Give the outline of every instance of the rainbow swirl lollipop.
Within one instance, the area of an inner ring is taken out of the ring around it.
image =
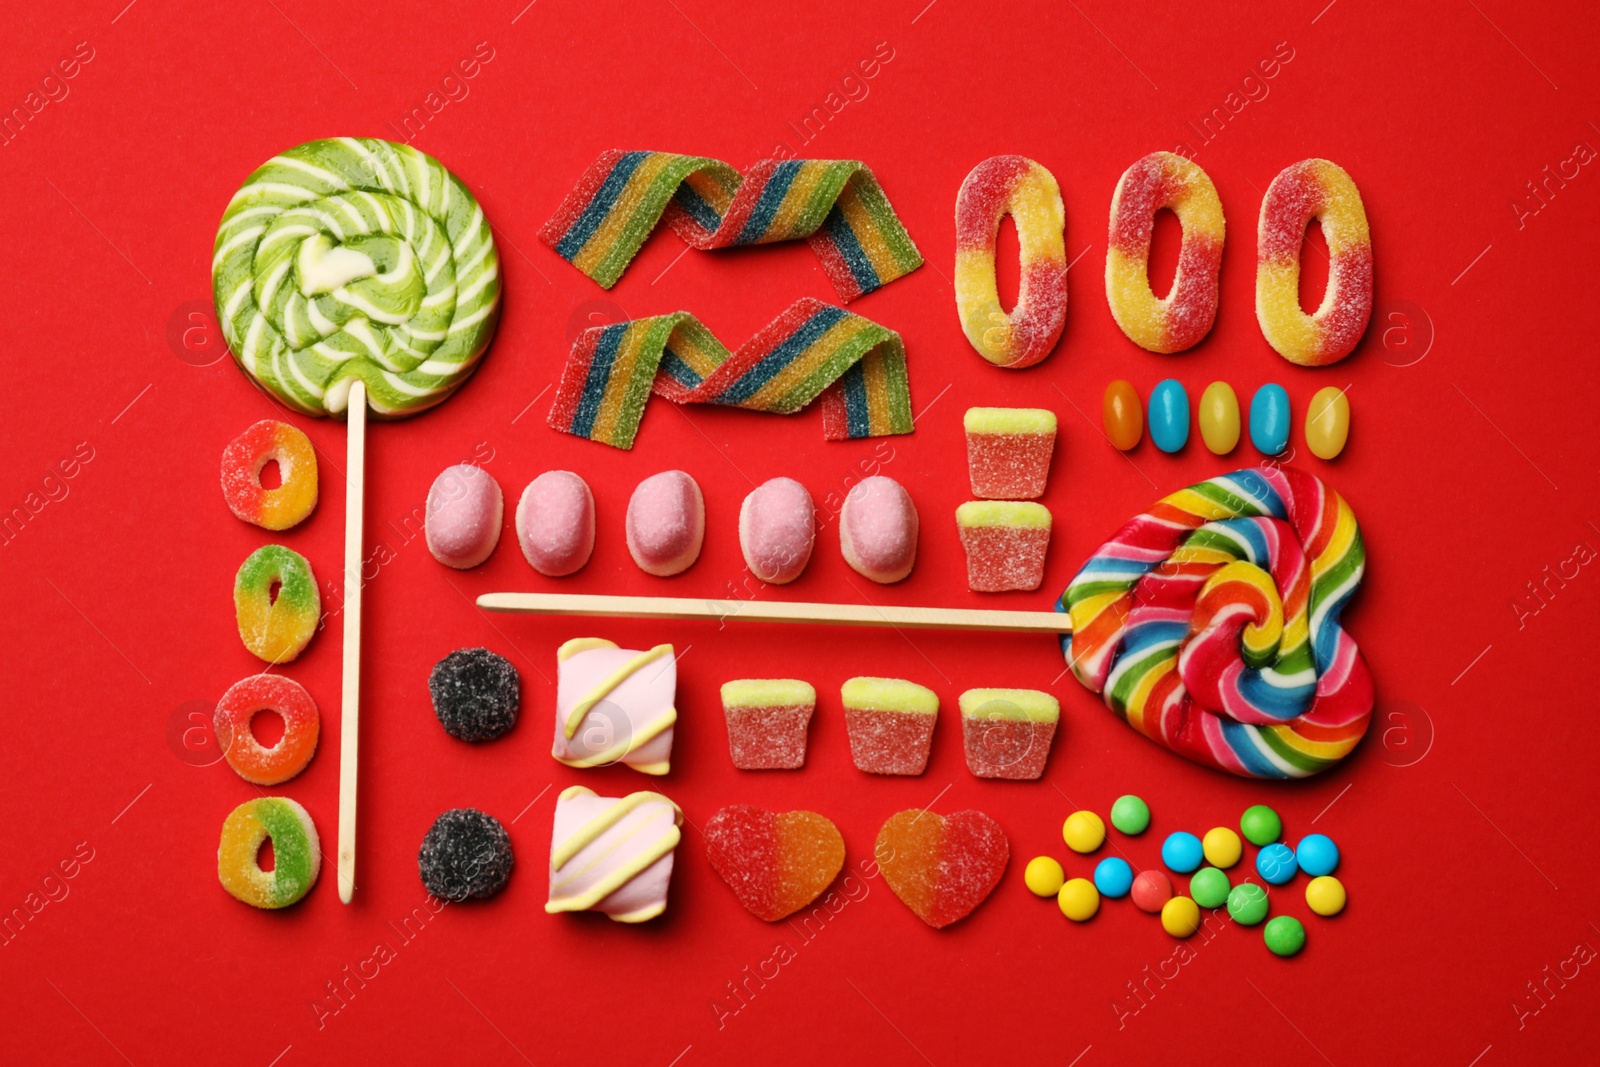
[[[1339,614],[1362,580],[1366,552],[1354,514],[1342,497],[1309,474],[1290,468],[1249,468],[1213,478],[1168,496],[1128,523],[1089,559],[1069,584],[1056,608],[1069,614],[1072,632],[1061,643],[1075,677],[1136,730],[1195,762],[1251,778],[1294,778],[1318,773],[1347,755],[1367,730],[1374,699],[1372,679],[1354,641],[1339,625]]]

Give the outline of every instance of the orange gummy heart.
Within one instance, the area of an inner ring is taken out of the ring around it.
[[[845,855],[843,838],[834,824],[824,816],[810,811],[775,812],[751,805],[731,805],[718,811],[705,825],[708,861],[750,912],[769,922],[783,919],[814,901],[833,881],[843,866]]]
[[[999,882],[1009,859],[1009,843],[997,822],[985,814],[971,809],[943,817],[930,811],[911,809],[892,815],[880,829],[875,848],[876,861],[889,887],[913,912],[930,925],[938,929],[964,918],[986,899]]]

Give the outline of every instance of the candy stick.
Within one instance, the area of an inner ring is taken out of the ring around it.
[[[485,610],[519,613],[635,618],[706,619],[952,630],[1065,633],[1071,629],[1064,613],[849,604],[790,602],[759,603],[739,600],[532,593],[492,593],[480,596],[476,604]]]
[[[366,400],[364,383],[358,379],[351,385],[347,429],[347,487],[344,556],[344,622],[340,756],[337,881],[341,902],[350,904],[354,889],[357,798],[362,584],[361,566],[364,537],[364,492]]]

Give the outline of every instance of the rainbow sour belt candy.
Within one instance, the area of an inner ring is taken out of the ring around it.
[[[1067,302],[1066,261],[1064,251],[1064,208],[1057,182],[1045,167],[1020,155],[1000,155],[981,162],[968,174],[959,191],[956,206],[957,249],[954,281],[959,319],[969,342],[986,361],[1013,370],[1030,366],[1050,355],[1063,328]],[[1007,213],[1013,217],[1020,247],[1021,281],[1016,305],[1008,315],[1002,308],[996,285],[995,251],[1000,222]]]
[[[1373,303],[1373,256],[1367,217],[1356,184],[1340,166],[1324,159],[1308,159],[1287,167],[1274,179],[1263,198],[1259,220],[1256,302],[1257,319],[1269,344],[1290,362],[1305,366],[1321,366],[1340,361],[1352,351],[1366,329]],[[1300,252],[1306,228],[1313,216],[1319,220],[1329,252],[1329,273],[1323,299],[1316,312],[1306,316],[1299,304]]]
[[[217,233],[212,269],[215,306],[228,347],[244,372],[292,409],[311,414],[343,414],[353,380],[365,382],[369,406],[377,417],[404,417],[442,402],[472,374],[497,326],[501,285],[496,250],[488,222],[468,188],[436,160],[408,146],[375,139],[343,138],[308,142],[272,158],[253,173],[230,201]]]
[[[1143,348],[1157,353],[1174,353],[1188,349],[1203,339],[1211,327],[1218,309],[1218,281],[1225,238],[1225,221],[1220,200],[1209,176],[1198,165],[1172,152],[1154,152],[1133,163],[1119,180],[1111,206],[1106,267],[1107,298],[1114,318],[1127,337]],[[1164,207],[1172,210],[1181,223],[1183,235],[1177,270],[1166,298],[1155,297],[1149,283],[1148,264],[1155,214]]]
[[[869,169],[861,162],[817,160],[760,161],[742,175],[728,164],[708,158],[660,152],[609,150],[593,163],[539,234],[543,242],[607,290],[612,287],[663,216],[685,242],[701,251],[806,238],[822,261],[826,273],[844,302],[871,292],[918,268],[924,262]]]
[[[822,394],[825,438],[839,440],[911,433],[913,428],[904,347],[898,334],[867,319],[811,298],[801,299],[732,353],[690,313],[679,312],[591,328],[576,339],[548,419],[552,428],[620,448],[631,448],[650,392],[678,403],[713,403],[778,414],[794,414]]]
[[[1339,624],[1340,611],[1362,582],[1365,552],[1354,514],[1342,497],[1309,474],[1286,467],[1243,469],[1207,480],[1165,498],[1128,523],[1087,562],[1066,588],[1056,609],[1070,613],[1073,634],[1062,639],[1067,662],[1079,680],[1136,730],[1196,762],[1246,777],[1287,778],[1314,775],[1347,755],[1367,730],[1374,699],[1372,679],[1354,642]]]

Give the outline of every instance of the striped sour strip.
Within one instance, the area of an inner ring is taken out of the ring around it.
[[[1207,480],[1165,498],[1124,526],[1075,575],[1056,606],[1070,615],[1073,633],[1061,642],[1075,676],[1133,728],[1193,761],[1249,778],[1290,778],[1314,775],[1347,755],[1368,729],[1374,698],[1372,679],[1352,639],[1339,625],[1339,614],[1362,580],[1365,552],[1354,514],[1344,499],[1310,474],[1286,467],[1245,469]]]
[[[652,392],[680,404],[709,403],[779,414],[794,414],[822,395],[825,438],[838,440],[911,433],[912,421],[904,348],[899,334],[867,319],[811,298],[805,297],[732,353],[689,312],[678,312],[588,329],[575,340],[548,422],[558,430],[625,449],[632,447],[648,397]]]
[[[870,292],[918,268],[924,262],[869,169],[859,161],[762,160],[742,175],[728,164],[708,158],[660,152],[609,150],[596,159],[539,234],[544,242],[604,288],[611,289],[663,216],[683,240],[700,251],[806,238],[819,257],[842,302]]]
[[[212,269],[214,300],[227,345],[244,371],[288,406],[310,415],[343,414],[353,380],[364,380],[370,405],[378,417],[404,417],[442,402],[470,376],[488,345],[498,321],[501,287],[498,259],[489,223],[469,190],[438,161],[408,146],[372,139],[344,138],[308,142],[272,158],[253,173],[230,201],[217,233]]]

